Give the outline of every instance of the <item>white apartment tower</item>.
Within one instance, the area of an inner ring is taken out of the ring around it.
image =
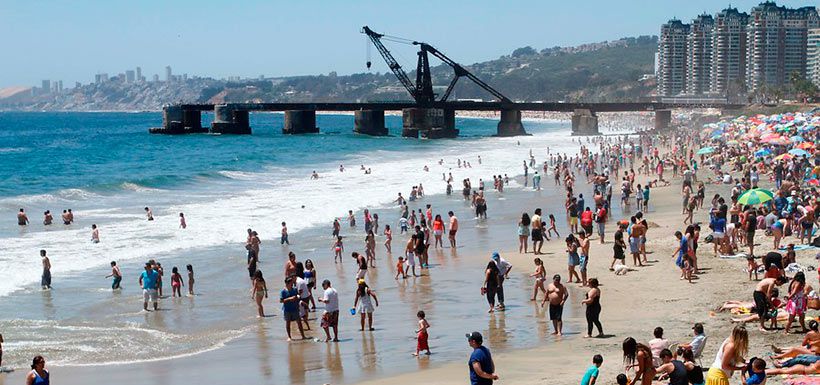
[[[686,91],[687,63],[687,38],[689,34],[690,26],[677,19],[672,19],[661,26],[661,32],[659,42],[659,65],[657,83],[659,96],[675,96]]]
[[[747,42],[746,32],[749,19],[749,15],[734,8],[726,8],[717,14],[715,18],[713,36],[713,52],[712,59],[710,92],[721,95],[742,93],[746,91],[747,54],[746,46]]]
[[[713,50],[712,46],[713,42],[713,36],[714,20],[712,16],[707,14],[702,14],[694,19],[690,26],[687,44],[686,87],[686,93],[692,95],[701,95],[708,92],[710,87],[711,70]]]

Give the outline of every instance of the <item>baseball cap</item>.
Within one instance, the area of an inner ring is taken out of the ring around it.
[[[465,334],[465,335],[469,342],[470,340],[474,341],[480,345],[483,341],[483,337],[479,332],[475,331],[474,332]]]

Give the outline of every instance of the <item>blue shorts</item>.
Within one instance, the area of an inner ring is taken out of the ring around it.
[[[635,238],[629,238],[629,244],[630,252],[634,254],[639,252],[639,240]]]
[[[580,265],[580,271],[582,272],[586,272],[587,270],[588,256],[582,255],[580,255],[579,263]]]

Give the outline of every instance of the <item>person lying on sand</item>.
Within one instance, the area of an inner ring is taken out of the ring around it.
[[[772,359],[778,360],[797,357],[799,355],[815,355],[820,353],[820,332],[818,332],[818,323],[815,319],[809,322],[809,327],[810,331],[805,335],[804,339],[799,346],[786,348],[785,349],[779,348],[773,345],[772,347],[774,352],[779,354],[772,356]]]

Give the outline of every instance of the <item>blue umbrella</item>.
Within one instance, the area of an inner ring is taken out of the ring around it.
[[[791,154],[797,156],[808,156],[808,152],[804,150],[800,149],[792,149],[788,151]]]
[[[806,141],[801,136],[797,135],[790,137],[791,142],[796,142],[794,143]]]
[[[755,152],[754,155],[757,157],[763,157],[771,154],[771,152],[769,149],[765,148]]]

